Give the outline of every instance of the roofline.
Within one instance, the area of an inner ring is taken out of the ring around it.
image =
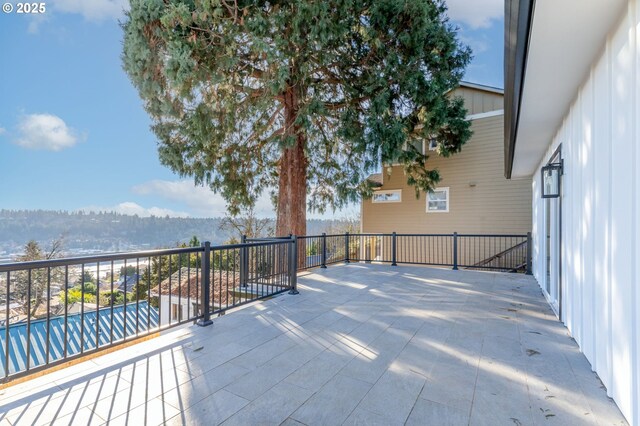
[[[517,135],[527,62],[535,4],[535,0],[505,0],[505,28],[504,32],[505,40],[504,50],[505,108],[504,133],[504,174],[507,179],[511,179]]]
[[[504,90],[500,88],[492,86],[484,85],[470,82],[466,81],[460,81],[459,86],[462,87],[470,88],[484,91],[503,95],[504,94]]]
[[[504,110],[502,109],[498,109],[500,110],[487,111],[487,112],[472,114],[466,116],[466,120],[471,121],[480,119],[489,118],[497,116],[504,115]]]

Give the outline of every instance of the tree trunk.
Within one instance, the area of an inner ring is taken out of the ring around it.
[[[295,124],[298,112],[298,97],[297,88],[290,85],[284,93],[285,138],[293,138],[295,142],[293,146],[283,149],[279,164],[279,183],[276,230],[276,236],[301,235],[306,235],[306,204],[307,182],[307,169],[308,163],[304,151],[306,143],[306,135],[301,127]]]

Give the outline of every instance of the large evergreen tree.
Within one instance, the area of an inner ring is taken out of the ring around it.
[[[162,163],[223,195],[232,214],[253,203],[263,190],[271,190],[277,201],[276,235],[305,234],[307,206],[321,211],[328,207],[336,208],[372,193],[365,176],[381,164],[403,164],[408,183],[420,190],[430,190],[439,179],[438,171],[429,169],[425,154],[415,148],[417,142],[436,138],[439,156],[458,152],[471,133],[462,101],[445,95],[458,84],[471,53],[459,43],[447,17],[444,0],[133,0],[124,25],[124,68],[143,99],[159,141],[159,153]]]

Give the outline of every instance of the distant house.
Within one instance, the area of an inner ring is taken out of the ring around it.
[[[505,176],[512,179],[526,179],[532,187],[533,253],[533,273],[554,312],[567,328],[630,424],[640,425],[640,75],[640,3],[636,0],[579,1],[575,0],[531,2],[517,0],[507,0],[505,19]]]
[[[114,290],[123,293],[131,293],[137,284],[140,278],[139,274],[134,274],[126,276],[121,276],[118,281],[114,282]]]
[[[126,321],[126,336],[134,336],[138,333],[144,333],[151,329],[157,328],[159,324],[158,312],[145,301],[127,303],[126,312],[124,305],[113,306],[113,317],[111,307],[89,310],[86,305],[84,315],[77,313],[68,313],[66,318],[62,315],[55,316],[50,318],[49,333],[48,358],[50,363],[63,359],[66,339],[66,345],[67,357],[80,353],[81,343],[85,350],[96,349],[96,339],[99,346],[107,346],[112,340],[117,341],[124,338]],[[26,370],[27,352],[27,321],[17,323],[12,323],[8,329],[9,343],[9,374]],[[47,358],[47,319],[30,321],[30,345],[29,349],[31,368],[45,365]],[[0,328],[0,377],[4,377],[7,356],[5,349],[7,331],[4,323]],[[81,327],[83,331],[83,342],[80,341]]]
[[[531,230],[531,183],[528,179],[516,180],[506,180],[503,174],[504,157],[503,153],[504,129],[503,93],[501,89],[463,82],[451,95],[463,98],[467,109],[473,135],[459,153],[447,158],[437,156],[435,141],[425,142],[418,148],[429,156],[427,163],[429,168],[438,169],[442,178],[432,193],[420,193],[420,197],[416,198],[415,188],[407,184],[407,180],[401,165],[382,165],[382,171],[369,177],[370,181],[377,186],[371,199],[361,201],[361,232],[366,233],[415,233],[520,234],[525,234]]]
[[[158,298],[160,321],[163,325],[173,322],[178,322],[202,315],[202,278],[201,271],[197,268],[182,267],[159,285],[151,289],[151,295]],[[210,306],[214,309],[226,306],[229,295],[239,284],[239,274],[220,270],[215,270],[210,280],[211,296]]]

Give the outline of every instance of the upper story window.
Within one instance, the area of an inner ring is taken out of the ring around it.
[[[378,191],[374,192],[372,200],[373,203],[382,203],[397,202],[401,202],[401,190],[385,190],[383,191]]]
[[[425,153],[424,146],[424,142],[422,141],[414,141],[409,143],[421,154],[423,154]]]
[[[448,186],[443,188],[436,188],[431,192],[427,192],[427,200],[426,213],[449,212],[449,190]]]
[[[438,146],[437,141],[435,138],[433,138],[428,141],[428,147],[429,151],[436,151]]]

